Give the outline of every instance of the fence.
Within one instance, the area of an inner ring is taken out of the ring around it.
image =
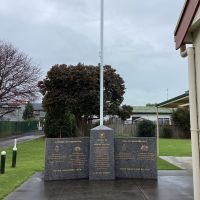
[[[12,121],[0,121],[0,138],[2,137],[6,137],[14,135],[22,134],[26,132],[33,131],[39,130],[38,129],[38,122],[36,121],[24,121],[20,122]]]
[[[173,125],[160,125],[159,128],[159,134],[161,138],[190,138],[190,131],[184,131],[179,128],[181,126]]]
[[[137,136],[138,124],[129,124],[115,123],[111,123],[113,124],[108,124],[108,127],[112,128],[114,131],[115,136],[118,137],[135,137]]]
[[[114,133],[116,137],[137,137],[138,135],[138,123],[126,124],[119,120],[113,120],[115,121],[110,121],[106,123],[106,125],[114,130]],[[167,138],[188,138],[190,137],[190,133],[187,133],[182,130],[179,127],[181,126],[171,125],[159,125],[159,133],[160,137]]]
[[[115,138],[116,137],[137,137],[138,125],[138,123],[125,124],[120,118],[113,118],[109,119],[109,120],[105,122],[105,125],[113,129],[114,131]]]

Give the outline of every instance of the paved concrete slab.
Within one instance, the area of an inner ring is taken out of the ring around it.
[[[160,156],[161,159],[165,160],[170,163],[180,168],[181,169],[188,170],[192,170],[192,157],[182,157],[166,156]]]
[[[158,181],[152,180],[124,180],[120,179],[113,181],[100,181],[78,180],[56,181],[44,182],[43,178],[43,174],[37,173],[33,176],[26,182],[14,192],[4,199],[7,200],[95,200],[161,200],[193,200],[192,176],[186,171],[159,171]]]

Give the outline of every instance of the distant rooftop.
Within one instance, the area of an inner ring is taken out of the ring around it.
[[[156,114],[157,112],[157,108],[154,106],[133,106],[133,114]],[[160,114],[171,114],[173,110],[174,109],[168,108],[159,108],[159,110],[158,110]]]
[[[31,103],[33,107],[34,110],[37,111],[35,110],[40,111],[44,111],[44,109],[42,105],[42,103]]]
[[[133,114],[156,114],[157,112],[157,108],[154,106],[133,106]],[[44,111],[44,109],[42,105],[42,103],[32,103],[32,105],[35,111],[37,110],[38,111]],[[159,108],[159,113],[166,114],[168,114],[172,113],[172,109],[170,108]]]

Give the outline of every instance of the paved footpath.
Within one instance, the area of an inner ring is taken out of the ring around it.
[[[23,184],[12,193],[3,200],[192,200],[193,198],[192,178],[191,174],[186,171],[182,170],[178,170],[174,171],[170,170],[171,171],[158,171],[159,176],[157,181],[153,180],[125,180],[121,179],[114,181],[99,181],[77,180],[55,181],[44,182],[43,177],[43,173],[37,173],[31,177],[28,181]]]
[[[0,141],[0,148],[3,149],[1,148],[6,148],[10,146],[13,146],[14,142],[14,139],[17,139],[17,143],[21,143],[32,140],[39,138],[44,136],[44,133],[40,131],[36,132],[32,132],[26,133],[24,135],[20,135],[7,138],[1,138]]]
[[[166,156],[160,156],[161,159],[165,160],[170,163],[180,168],[181,169],[191,171],[192,169],[192,157],[182,157]]]

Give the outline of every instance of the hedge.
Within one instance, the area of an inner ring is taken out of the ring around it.
[[[22,134],[26,132],[34,131],[38,130],[38,126],[37,128],[38,121],[19,121],[21,122],[13,121],[0,121],[0,137],[6,137],[15,135]]]

